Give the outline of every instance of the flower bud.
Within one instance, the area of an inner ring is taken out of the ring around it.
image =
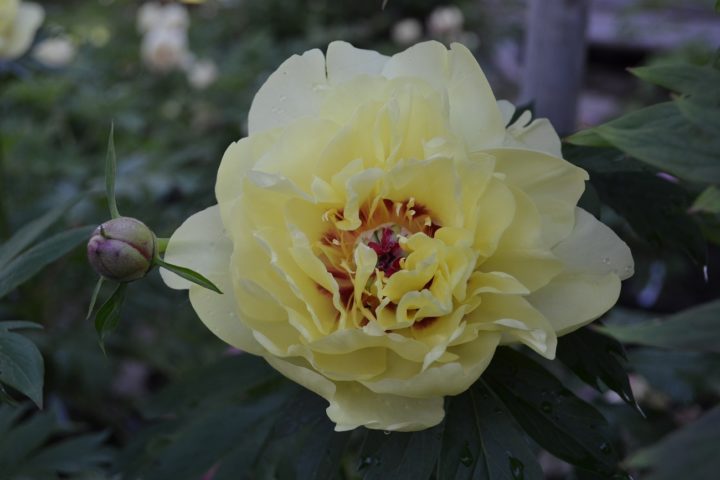
[[[87,249],[89,262],[98,273],[108,279],[123,282],[128,282],[136,280],[145,276],[152,266],[156,247],[156,238],[152,231],[143,223],[133,218],[121,217],[106,222],[99,226],[93,233],[88,243]]]

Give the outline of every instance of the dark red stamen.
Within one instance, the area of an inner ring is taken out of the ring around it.
[[[376,267],[383,272],[388,278],[401,269],[400,260],[404,257],[404,253],[397,240],[396,233],[390,228],[385,227],[380,233],[380,242],[369,242],[368,246],[374,250],[378,257]]]

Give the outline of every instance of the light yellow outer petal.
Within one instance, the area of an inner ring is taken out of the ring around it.
[[[163,259],[169,263],[189,268],[207,277],[229,275],[229,263],[232,252],[232,244],[226,236],[217,205],[196,213],[188,218],[173,234],[170,240]],[[167,270],[160,268],[160,275],[169,287],[175,289],[188,289],[192,283]]]
[[[314,49],[299,55],[294,55],[288,59],[274,72],[270,76],[257,93],[254,99],[249,112],[248,127],[249,133],[253,134],[274,128],[285,126],[302,117],[318,114],[327,86],[325,56],[320,50]]]
[[[559,336],[569,333],[587,324],[596,319],[613,307],[619,297],[621,281],[615,273],[609,273],[604,275],[588,273],[563,273],[554,278],[549,284],[529,295],[526,299],[547,318]]]
[[[45,15],[44,9],[40,5],[29,2],[21,2],[18,7],[16,16],[13,23],[0,39],[0,58],[10,60],[20,57],[30,47],[36,32],[42,23]]]
[[[540,151],[515,148],[491,149],[487,152],[495,157],[497,171],[504,174],[506,183],[522,190],[533,201],[540,215],[544,242],[545,247],[551,247],[569,235],[573,227],[575,215],[575,207],[585,188],[585,182],[588,178],[587,172],[562,159]]]
[[[392,395],[385,395],[374,393],[356,382],[333,382],[298,362],[292,362],[273,357],[266,357],[267,362],[285,376],[318,394],[330,402],[327,412],[328,416],[336,425],[335,431],[347,431],[362,426],[367,428],[391,431],[418,431],[437,425],[444,418],[443,397],[416,399]]]
[[[458,356],[457,361],[443,364],[436,364],[408,378],[383,378],[361,382],[368,388],[377,394],[389,394],[400,395],[415,398],[424,398],[428,399],[448,395],[457,395],[468,389],[480,376],[489,364],[500,341],[501,335],[495,332],[484,332],[478,338],[471,342],[453,347],[449,351]]]
[[[218,207],[214,206],[190,216],[178,229],[171,238],[164,258],[167,262],[189,268],[202,274],[218,286],[225,293],[219,294],[189,282],[164,269],[160,269],[161,276],[169,287],[177,289],[189,289],[190,300],[199,317],[212,332],[222,340],[231,345],[254,354],[263,354],[264,350],[254,339],[252,333],[241,321],[237,311],[237,303],[229,269],[229,263],[232,250],[232,245],[224,234]]]
[[[390,58],[383,69],[383,75],[388,78],[413,77],[425,80],[439,92],[446,94],[450,110],[450,122],[454,131],[461,135],[470,151],[474,151],[501,145],[505,135],[505,128],[500,111],[487,79],[471,52],[465,47],[459,44],[452,44],[450,52],[439,42],[431,41],[417,44]]]
[[[357,48],[346,42],[340,41],[336,41],[329,44],[327,51],[327,71],[328,83],[333,85],[348,81],[359,75],[380,75],[381,71],[388,59],[388,57],[375,51],[361,49]]]
[[[569,236],[554,247],[552,251],[565,265],[567,272],[583,272],[603,275],[609,273],[614,273],[623,280],[632,276],[634,269],[634,263],[630,249],[610,228],[579,207],[575,209],[575,227]]]

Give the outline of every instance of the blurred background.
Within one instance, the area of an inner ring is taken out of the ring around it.
[[[390,0],[382,10],[382,0],[211,0],[187,3],[110,0],[39,1],[47,13],[30,52],[14,62],[0,62],[0,241],[52,207],[75,196],[104,189],[103,170],[110,122],[114,123],[119,166],[117,192],[121,213],[142,219],[160,236],[167,236],[190,214],[214,203],[214,177],[225,147],[246,134],[248,105],[264,80],[287,56],[340,39],[390,55],[427,38],[465,44],[476,54],[497,96],[524,105],[534,99],[537,115],[550,116],[563,134],[603,122],[640,107],[670,98],[667,91],[641,83],[626,70],[630,67],[673,62],[708,63],[720,42],[720,15],[713,14],[714,0],[564,0],[560,1],[482,0]],[[156,392],[191,370],[232,353],[195,318],[185,293],[167,290],[154,271],[146,281],[130,286],[118,330],[107,339],[107,357],[99,349],[93,325],[84,319],[96,278],[78,249],[0,301],[0,320],[20,318],[43,323],[45,330],[32,336],[44,355],[46,406],[66,429],[107,433],[107,450],[94,476],[148,424],[139,407]],[[619,440],[629,452],[696,418],[705,406],[716,403],[720,389],[720,361],[717,356],[638,349],[630,351],[634,392],[649,418],[645,421],[612,395],[597,395],[586,386],[583,395],[601,405],[617,427]],[[610,209],[603,212],[633,247],[638,273],[625,286],[617,316],[649,316],[673,312],[719,296],[718,276],[704,276],[687,254],[661,250],[639,239]],[[108,217],[103,194],[90,194],[67,214],[64,227],[100,223]],[[576,478],[570,467],[546,455],[542,458],[549,478]],[[718,249],[710,249],[709,272],[719,267]]]

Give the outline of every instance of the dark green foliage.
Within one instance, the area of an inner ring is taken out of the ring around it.
[[[717,448],[720,443],[720,407],[715,407],[691,424],[668,435],[658,442],[635,453],[625,462],[631,467],[651,471],[643,474],[642,478],[649,480],[673,480],[686,476],[690,471],[693,480],[716,480],[720,465],[720,459]]]
[[[627,359],[624,348],[620,342],[591,328],[583,328],[559,338],[556,357],[572,370],[577,376],[597,390],[602,391],[601,384],[615,392],[627,403],[635,408],[639,408],[633,394],[624,364]]]
[[[622,326],[607,326],[602,328],[603,331],[624,342],[657,347],[715,353],[720,353],[720,305],[720,301],[714,301],[678,313],[662,320],[645,322],[638,324]]]
[[[4,480],[27,479],[40,480],[62,478],[76,478],[76,475],[98,472],[112,460],[113,450],[104,445],[107,438],[106,433],[80,434],[75,429],[62,426],[54,412],[39,412],[27,417],[28,408],[0,406],[0,474]]]
[[[613,445],[606,420],[596,409],[576,396],[541,366],[524,355],[511,349],[505,348],[498,351],[483,377],[491,389],[505,405],[518,423],[538,444],[554,455],[570,463],[604,474],[612,474],[617,470],[618,454]]]

